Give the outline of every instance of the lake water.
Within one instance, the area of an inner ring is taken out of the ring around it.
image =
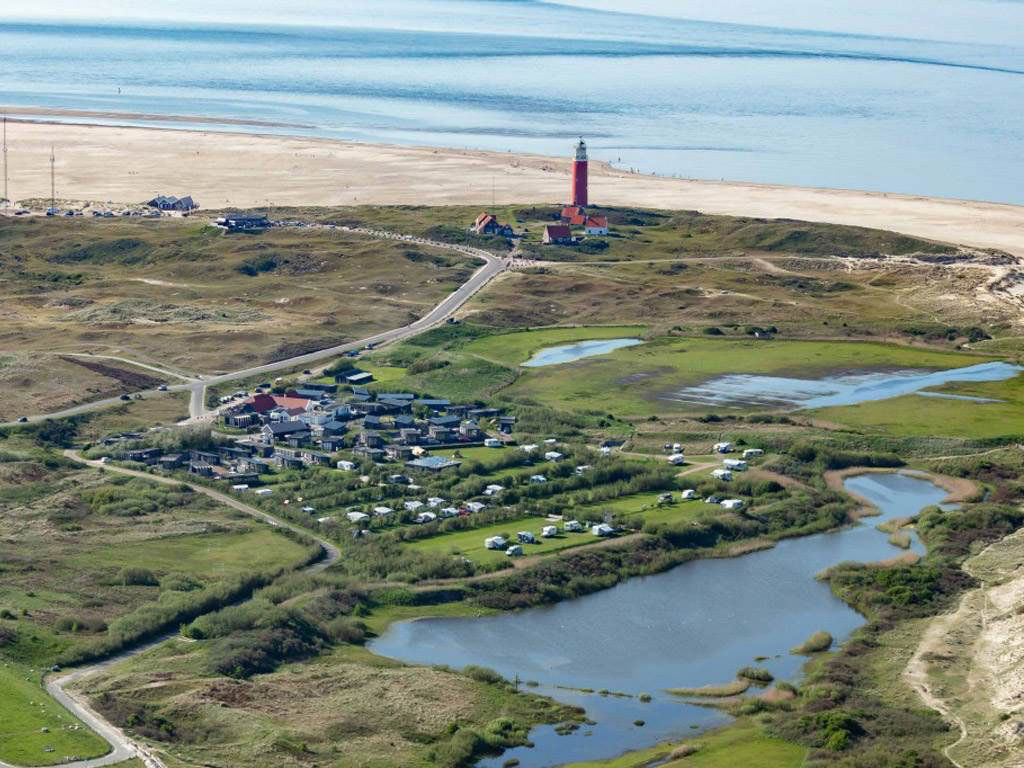
[[[267,121],[260,131],[398,143],[477,148],[567,156],[577,134],[587,137],[592,156],[624,167],[689,177],[878,190],[1024,203],[1024,112],[1019,108],[1024,75],[1024,5],[1019,1],[943,0],[940,13],[932,0],[867,0],[851,5],[795,0],[766,4],[685,0],[596,0],[575,3],[526,0],[311,0],[297,5],[214,0],[142,5],[124,0],[54,1],[32,4],[0,0],[0,104]]]
[[[787,653],[817,630],[827,630],[841,642],[864,620],[834,596],[814,575],[842,561],[875,561],[901,554],[874,525],[891,518],[913,515],[923,507],[939,503],[947,493],[927,481],[899,474],[869,474],[847,479],[847,488],[877,505],[883,515],[842,531],[782,541],[774,548],[731,559],[693,561],[661,574],[630,580],[605,591],[547,607],[476,619],[433,619],[395,624],[369,647],[376,653],[420,664],[484,665],[507,677],[540,682],[536,691],[585,708],[597,725],[562,737],[547,725],[533,730],[534,748],[518,748],[482,765],[498,766],[513,756],[526,768],[540,768],[570,761],[604,758],[669,739],[678,739],[726,720],[720,712],[694,705],[664,692],[664,688],[726,683],[756,656],[770,656],[763,664],[779,679],[798,677],[804,658]],[[652,702],[575,692],[559,686],[652,695]],[[923,551],[915,535],[912,550]],[[637,718],[647,722],[643,728],[632,724]]]
[[[569,362],[588,357],[606,354],[618,349],[643,344],[643,340],[630,338],[584,341],[571,344],[546,348],[536,353],[527,361],[522,364],[523,367],[541,367]]]
[[[942,397],[992,403],[991,399],[919,391],[953,382],[982,382],[1006,380],[1018,375],[1024,368],[1003,362],[990,362],[967,367],[923,373],[919,370],[853,373],[814,380],[739,374],[718,377],[697,386],[685,388],[664,397],[671,400],[705,406],[748,406],[814,408],[849,405],[917,393],[925,396]]]

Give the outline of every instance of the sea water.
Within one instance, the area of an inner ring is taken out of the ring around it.
[[[0,0],[0,105],[80,109],[253,121],[261,125],[213,124],[217,128],[567,156],[576,135],[586,136],[593,157],[630,169],[690,177],[853,188],[1024,203],[1024,111],[1019,109],[1024,81],[1024,2],[908,0],[897,4],[866,0],[846,10],[805,0],[765,4],[595,0],[578,4],[521,0],[310,0],[299,8],[226,0],[141,6],[120,0],[26,4]]]

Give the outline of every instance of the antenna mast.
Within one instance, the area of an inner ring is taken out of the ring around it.
[[[3,201],[5,206],[9,203],[8,184],[8,160],[7,155],[8,151],[7,144],[7,117],[5,113],[3,117],[3,136],[2,141],[3,167],[4,182]]]

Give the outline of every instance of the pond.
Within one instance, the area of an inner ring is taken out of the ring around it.
[[[395,624],[369,647],[376,653],[419,664],[480,665],[493,668],[507,678],[541,683],[534,690],[563,702],[584,707],[597,725],[559,736],[550,725],[532,731],[533,748],[519,747],[480,765],[497,766],[515,756],[524,768],[540,768],[574,761],[606,758],[666,740],[683,738],[728,719],[718,711],[700,707],[666,693],[664,689],[726,683],[758,656],[771,657],[760,663],[780,679],[797,678],[805,658],[788,652],[818,630],[828,630],[840,642],[864,622],[861,616],[833,596],[827,586],[814,578],[820,571],[845,560],[872,562],[901,554],[874,525],[892,518],[913,515],[924,507],[939,503],[947,493],[928,481],[900,474],[868,474],[847,479],[846,488],[876,505],[883,514],[841,531],[782,541],[776,547],[736,558],[693,561],[661,574],[629,580],[610,589],[556,605],[483,618],[429,619]],[[653,696],[652,702],[580,692],[582,688]],[[915,536],[911,548],[920,553],[923,548]],[[633,725],[640,718],[646,726]]]
[[[736,374],[718,377],[699,385],[685,388],[663,396],[670,400],[708,406],[745,406],[814,408],[850,405],[911,394],[946,397],[945,393],[928,393],[919,391],[953,382],[976,382],[999,381],[1013,378],[1024,368],[1003,362],[989,362],[971,366],[940,371],[902,370],[891,372],[855,372],[818,379],[804,379]],[[954,398],[984,402],[986,398],[972,398],[962,396]]]
[[[623,348],[638,345],[643,343],[642,339],[630,338],[595,340],[582,341],[570,344],[545,348],[537,352],[528,360],[521,365],[524,367],[542,367],[570,362],[583,358],[601,355]]]

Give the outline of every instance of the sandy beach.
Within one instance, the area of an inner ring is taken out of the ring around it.
[[[496,204],[562,202],[567,196],[569,160],[557,158],[423,147],[403,147],[307,138],[197,130],[56,123],[12,117],[8,124],[10,195],[14,200],[49,197],[49,151],[55,146],[57,198],[132,203],[160,194],[192,195],[204,207],[283,205],[420,204],[490,204],[493,194]],[[977,247],[1002,249],[1024,258],[1024,206],[852,191],[668,178],[626,173],[603,164],[591,163],[591,200],[596,204],[698,210],[707,213],[795,219],[872,227]],[[100,119],[101,112],[75,118],[80,120]],[[108,115],[110,121],[125,120],[126,115]]]

